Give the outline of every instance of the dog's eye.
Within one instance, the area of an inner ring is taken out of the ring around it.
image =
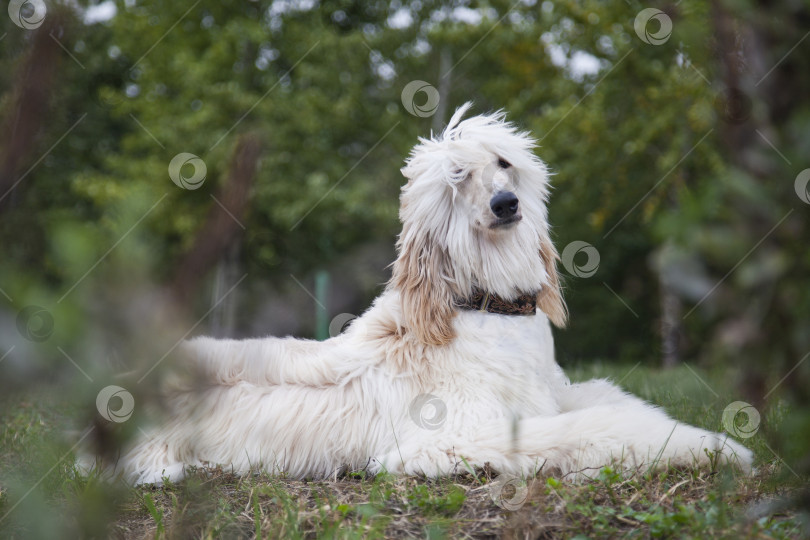
[[[511,164],[503,159],[501,158],[499,158],[498,163],[499,167],[504,168],[502,169],[507,169],[511,167]]]

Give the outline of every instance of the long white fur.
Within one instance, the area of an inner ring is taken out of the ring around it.
[[[727,437],[683,424],[603,379],[572,385],[556,363],[549,317],[540,311],[535,316],[509,316],[454,309],[450,300],[470,293],[475,286],[509,299],[528,292],[552,299],[540,304],[559,325],[564,317],[547,217],[548,177],[545,165],[533,154],[534,140],[507,123],[501,113],[460,120],[470,105],[460,107],[441,136],[420,140],[403,169],[409,183],[403,188],[401,217],[403,224],[394,278],[382,295],[343,334],[323,342],[274,337],[236,341],[199,337],[182,344],[185,363],[204,375],[205,387],[174,386],[169,398],[168,422],[154,429],[128,450],[111,470],[134,484],[181,478],[187,466],[219,465],[242,474],[259,469],[300,477],[324,478],[346,469],[437,476],[488,463],[496,472],[531,475],[541,469],[563,475],[587,475],[610,463],[641,470],[664,465],[707,465],[711,453],[748,471],[752,462],[752,452]],[[487,228],[488,191],[509,188],[518,196],[523,219],[515,225],[494,230]],[[506,172],[494,166],[500,158],[513,165]]]

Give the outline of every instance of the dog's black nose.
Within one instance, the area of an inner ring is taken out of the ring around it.
[[[490,201],[490,208],[497,218],[502,219],[508,218],[513,216],[517,213],[519,201],[513,192],[502,191],[495,194]]]

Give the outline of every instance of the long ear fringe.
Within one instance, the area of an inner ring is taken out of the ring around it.
[[[558,253],[547,233],[543,233],[540,239],[540,255],[544,262],[549,282],[547,287],[545,287],[538,293],[537,300],[537,305],[548,317],[551,322],[556,326],[560,328],[564,328],[567,322],[568,312],[566,305],[562,297],[560,278],[557,268],[557,262],[560,258]]]
[[[400,292],[403,322],[406,331],[413,332],[417,339],[424,344],[441,346],[451,342],[455,336],[452,322],[455,312],[453,307],[454,297],[449,281],[454,274],[448,254],[430,239],[429,234],[409,235],[403,230],[398,245],[399,255],[393,266],[391,285]]]

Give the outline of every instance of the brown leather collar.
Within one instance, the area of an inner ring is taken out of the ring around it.
[[[504,300],[496,295],[476,289],[470,297],[457,301],[456,306],[461,309],[472,310],[497,314],[508,315],[534,315],[536,312],[536,294],[528,294],[522,295],[511,301]]]

